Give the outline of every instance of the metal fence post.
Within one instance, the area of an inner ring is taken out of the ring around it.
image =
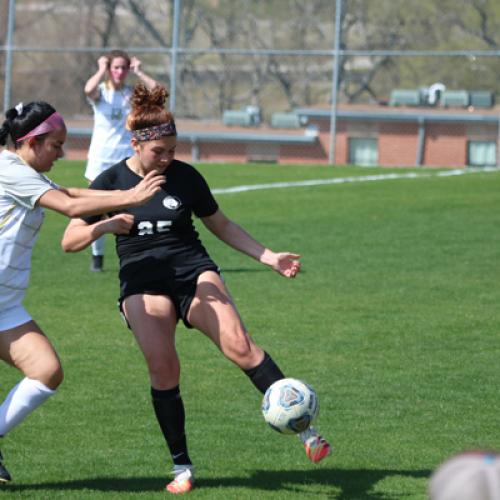
[[[330,130],[329,164],[333,166],[335,162],[336,140],[337,103],[337,98],[339,79],[340,57],[341,22],[342,0],[336,0],[335,32],[334,53],[334,62],[332,78],[332,100],[331,105]]]
[[[421,166],[423,165],[425,150],[425,140],[426,128],[425,121],[422,117],[418,121],[418,132],[417,149],[416,162],[416,166]]]
[[[15,18],[16,0],[9,0],[8,13],[8,20],[6,42],[5,76],[4,87],[4,101],[3,99],[4,112],[11,107],[11,93],[12,71],[12,63],[13,41],[15,22]]]
[[[176,103],[177,61],[178,50],[179,34],[179,28],[181,4],[181,0],[174,0],[174,12],[172,36],[171,58],[170,79],[170,111],[175,113]]]

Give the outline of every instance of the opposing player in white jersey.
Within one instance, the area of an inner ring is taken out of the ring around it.
[[[0,129],[0,145],[9,145],[0,154],[0,359],[21,371],[24,377],[9,393],[0,406],[0,437],[5,437],[7,433],[56,391],[63,379],[63,373],[58,356],[51,343],[23,306],[23,301],[29,280],[32,250],[42,224],[44,215],[43,208],[48,208],[71,217],[104,213],[108,211],[139,205],[150,199],[159,189],[164,180],[164,176],[152,175],[134,189],[113,192],[73,188],[62,188],[51,181],[43,174],[50,170],[54,162],[63,156],[63,147],[66,137],[66,129],[63,119],[52,106],[44,102],[32,102],[25,106],[20,104],[6,112],[6,118]],[[11,477],[4,464],[0,453],[0,482],[10,481]]]
[[[141,61],[135,57],[130,57],[126,52],[119,50],[114,50],[98,59],[98,70],[85,84],[84,91],[93,109],[94,115],[94,123],[85,176],[89,182],[93,181],[97,176],[111,166],[125,158],[132,156],[133,152],[131,145],[131,133],[125,127],[126,118],[130,110],[130,102],[131,89],[125,82],[130,70],[150,89],[156,86],[157,82],[140,69]],[[91,270],[95,272],[102,271],[105,240],[104,236],[92,243],[92,255]]]

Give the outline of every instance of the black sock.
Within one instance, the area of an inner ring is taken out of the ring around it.
[[[246,375],[247,375],[258,390],[263,394],[265,393],[268,387],[278,380],[285,378],[285,376],[270,356],[265,351],[263,361],[255,367],[247,370],[243,370]]]
[[[188,454],[185,432],[185,414],[183,402],[180,393],[179,385],[175,388],[167,390],[157,390],[151,387],[152,400],[156,416],[175,465],[190,465],[192,463]]]

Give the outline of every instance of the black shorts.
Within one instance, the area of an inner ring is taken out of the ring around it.
[[[198,277],[204,272],[213,271],[220,275],[219,267],[206,255],[201,254],[194,259],[185,258],[180,265],[176,266],[166,262],[160,262],[146,258],[123,265],[120,271],[120,295],[118,303],[120,311],[124,317],[122,305],[124,300],[131,295],[141,294],[162,295],[169,297],[173,302],[177,316],[177,320],[182,319],[187,328],[194,328],[187,320],[187,315],[196,291]],[[127,326],[130,327],[127,321]]]

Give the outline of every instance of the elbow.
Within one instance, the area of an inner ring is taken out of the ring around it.
[[[64,232],[60,243],[62,250],[66,253],[74,253],[80,251],[86,247],[86,242],[84,233],[82,233],[82,228],[76,225],[75,227],[76,221],[72,220]]]
[[[69,242],[66,238],[63,238],[62,242],[61,240],[61,246],[62,250],[66,253],[73,253],[77,251],[76,247]]]
[[[67,206],[64,212],[65,215],[72,219],[74,218],[78,218],[84,215],[81,210],[80,210],[76,207],[70,205],[68,206]]]
[[[65,242],[64,239],[62,243],[61,241],[61,246],[62,250],[66,253],[76,253],[86,248],[86,245],[76,242]]]
[[[76,218],[80,216],[81,209],[78,207],[77,203],[78,203],[77,199],[72,198],[66,195],[61,202],[54,209],[60,213],[70,218]]]
[[[95,102],[97,98],[96,92],[95,88],[91,87],[87,88],[86,86],[84,89],[84,93],[87,98]]]

